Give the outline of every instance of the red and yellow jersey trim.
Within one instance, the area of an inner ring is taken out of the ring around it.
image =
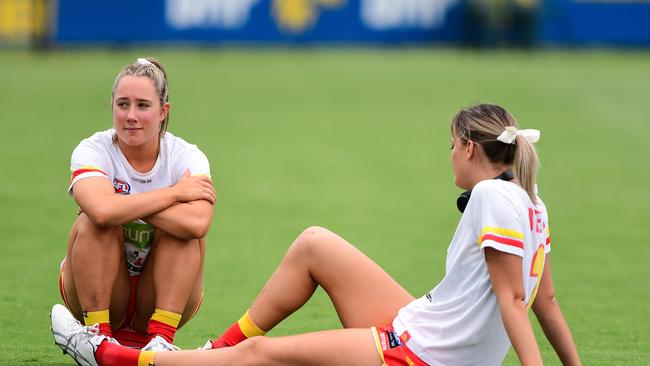
[[[385,361],[385,357],[383,351],[383,347],[382,347],[377,328],[374,326],[372,326],[371,329],[375,342],[375,345],[382,362],[382,366],[387,366],[386,362]]]
[[[524,248],[524,234],[521,232],[515,230],[495,227],[487,226],[482,229],[478,239],[477,240],[479,247],[484,241],[489,240],[496,242],[500,244],[511,246],[522,249]]]
[[[107,174],[102,170],[98,167],[94,166],[84,166],[75,170],[71,169],[70,167],[71,173],[71,178],[70,182],[72,182],[80,175],[88,173],[98,173],[102,175],[107,176]]]

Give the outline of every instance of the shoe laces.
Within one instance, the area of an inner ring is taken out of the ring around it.
[[[144,351],[176,351],[180,350],[180,348],[170,343],[160,336],[155,336],[146,346],[141,349]]]
[[[75,347],[79,340],[89,337],[99,336],[99,325],[95,324],[90,326],[83,326],[78,322],[69,324],[70,332],[71,336],[67,340],[65,347],[66,350],[71,350],[70,346]]]

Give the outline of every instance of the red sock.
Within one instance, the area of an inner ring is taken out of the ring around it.
[[[183,314],[176,313],[162,309],[156,308],[149,321],[147,327],[147,332],[152,338],[158,335],[162,336],[168,343],[173,343],[174,336]]]
[[[248,338],[243,334],[240,327],[238,323],[236,322],[222,334],[219,338],[212,342],[212,349],[220,348],[233,346],[243,341]]]
[[[262,329],[252,320],[248,311],[240,318],[240,319],[229,328],[216,340],[212,344],[212,349],[233,346],[251,337],[264,335],[266,332]]]
[[[115,344],[104,340],[97,349],[95,353],[95,358],[100,366],[138,366],[138,362],[140,354],[139,350],[134,349]]]
[[[147,328],[147,334],[152,337],[152,338],[159,334],[163,338],[170,343],[174,343],[173,342],[176,330],[176,327],[171,326],[164,323],[153,320],[149,320]]]
[[[107,337],[112,337],[112,333],[110,323],[99,323],[99,334],[102,335],[109,336]]]

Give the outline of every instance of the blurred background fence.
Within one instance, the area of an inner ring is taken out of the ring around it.
[[[188,43],[204,45],[245,44],[263,45],[306,44],[448,44],[480,47],[503,46],[527,47],[552,45],[573,46],[593,45],[650,46],[650,0],[331,0],[35,0],[0,0],[0,44],[5,46],[63,47],[93,45],[165,44]]]

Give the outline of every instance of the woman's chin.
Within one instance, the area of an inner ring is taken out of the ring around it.
[[[118,136],[119,139],[121,143],[127,146],[132,147],[136,147],[142,145],[144,142],[142,138],[134,136]]]
[[[469,185],[464,183],[465,182],[460,182],[456,177],[454,180],[454,184],[459,188],[463,190],[470,190],[470,189]]]

